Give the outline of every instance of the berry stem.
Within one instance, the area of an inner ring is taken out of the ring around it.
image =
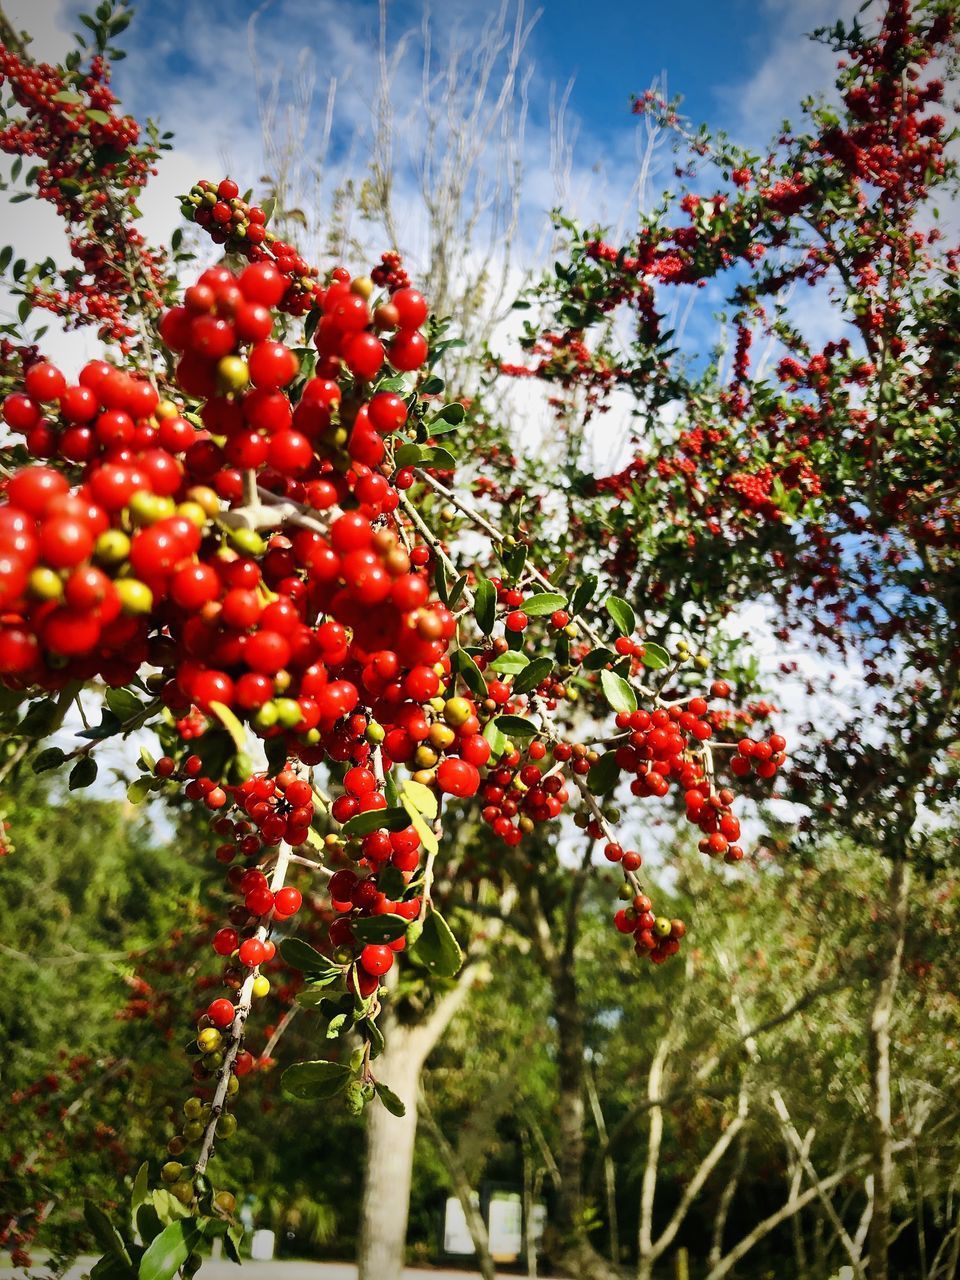
[[[259,971],[258,967],[249,973],[241,988],[233,1022],[230,1027],[230,1039],[224,1055],[224,1061],[218,1073],[216,1087],[211,1106],[211,1113],[203,1138],[195,1169],[197,1176],[204,1173],[212,1153],[218,1124],[227,1094],[231,1072],[242,1043],[244,1027],[252,1005],[254,983]],[[270,889],[273,894],[283,886],[292,851],[284,841],[279,847],[277,862],[270,879]],[[254,936],[262,942],[267,937],[270,927],[268,922],[260,925]]]

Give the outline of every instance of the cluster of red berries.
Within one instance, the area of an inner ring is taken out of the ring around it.
[[[558,818],[569,799],[569,792],[561,771],[543,772],[540,766],[547,753],[547,747],[540,741],[532,741],[523,756],[515,749],[503,755],[494,770],[489,773],[482,787],[482,820],[491,827],[493,833],[509,847],[514,847],[538,824]],[[553,747],[553,757],[558,763],[574,758],[574,771],[581,759],[589,769],[585,747],[559,743]]]
[[[785,760],[786,741],[781,734],[773,733],[767,739],[758,741],[747,737],[739,741],[737,754],[731,759],[730,767],[732,772],[739,777],[747,776],[752,770],[761,778],[768,780],[774,777]]]
[[[682,920],[654,916],[652,909],[652,901],[645,893],[637,893],[628,907],[618,910],[614,917],[615,928],[621,933],[633,935],[636,955],[648,957],[654,964],[661,964],[680,950],[680,943],[686,932],[686,926]]]
[[[155,168],[158,153],[150,143],[140,143],[140,127],[133,117],[115,114],[117,100],[107,85],[108,69],[102,57],[94,57],[86,74],[68,83],[62,70],[44,63],[34,63],[0,43],[0,84],[6,84],[26,115],[9,121],[0,132],[0,150],[16,156],[35,156],[41,163],[30,170],[29,179],[37,198],[51,203],[68,226],[83,226],[83,233],[70,236],[71,252],[81,267],[61,274],[59,287],[48,277],[33,283],[25,292],[31,303],[61,316],[68,327],[95,323],[102,338],[129,350],[137,330],[130,314],[130,297],[135,294],[138,308],[158,309],[169,286],[166,253],[150,246],[133,225],[138,195]]]

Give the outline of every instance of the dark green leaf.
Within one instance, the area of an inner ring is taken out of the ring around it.
[[[424,923],[423,931],[414,948],[415,957],[431,972],[439,976],[453,977],[459,970],[463,962],[462,951],[448,924],[436,910],[431,910]]]
[[[488,579],[480,579],[474,591],[475,603],[475,615],[478,627],[484,635],[489,635],[494,628],[496,609],[496,588]]]
[[[487,690],[483,674],[470,655],[463,648],[454,651],[451,657],[451,663],[454,670],[459,673],[470,690],[479,698],[486,698]]]
[[[426,424],[428,429],[438,422],[444,422],[453,426],[459,426],[464,420],[466,412],[465,408],[461,403],[453,402],[442,407],[431,421]]]
[[[536,688],[553,670],[553,660],[548,657],[540,657],[529,663],[515,678],[513,688],[515,693],[526,693]]]
[[[498,729],[508,737],[528,737],[535,736],[539,731],[538,727],[528,719],[514,715],[506,714],[497,717],[495,722]]]
[[[98,772],[98,765],[90,754],[79,758],[69,774],[68,785],[69,790],[83,789],[91,785],[96,779]]]
[[[582,661],[582,665],[585,670],[591,671],[600,669],[608,664],[616,661],[618,656],[615,651],[602,647],[593,650],[587,654]]]
[[[241,1224],[230,1224],[224,1239],[224,1250],[230,1260],[237,1264],[242,1264],[241,1251],[244,1240],[244,1230]]]
[[[321,1060],[294,1064],[285,1070],[282,1077],[282,1087],[288,1095],[301,1100],[322,1099],[334,1096],[345,1088],[352,1076],[350,1068],[339,1063]]]
[[[578,586],[574,592],[571,603],[570,610],[573,615],[578,615],[592,599],[596,591],[598,580],[597,575],[590,574],[586,576]]]
[[[337,976],[342,972],[340,968],[314,948],[299,938],[287,938],[280,943],[279,952],[286,963],[308,975]]]
[[[352,932],[359,942],[366,943],[389,943],[405,935],[408,920],[398,915],[384,914],[360,918],[350,922]]]
[[[386,808],[377,810],[371,810],[358,814],[347,820],[342,829],[343,834],[349,836],[362,836],[381,829],[397,831],[409,825],[405,811],[400,808]]]
[[[590,769],[586,779],[589,790],[597,795],[605,795],[615,786],[621,772],[616,760],[615,752],[604,753]]]
[[[52,747],[39,752],[33,759],[32,765],[34,773],[39,773],[59,767],[66,758],[65,752],[58,747]]]

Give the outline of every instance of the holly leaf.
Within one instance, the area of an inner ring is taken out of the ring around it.
[[[521,607],[528,616],[534,617],[539,616],[545,616],[565,607],[567,602],[566,597],[558,593],[542,592],[526,599]]]
[[[600,673],[602,689],[607,700],[615,711],[628,713],[636,710],[638,705],[636,695],[630,684],[621,676],[605,670]]]
[[[195,1218],[188,1218],[169,1224],[152,1242],[141,1259],[138,1274],[141,1280],[171,1280],[201,1239]]]
[[[459,673],[468,687],[475,696],[482,699],[487,696],[486,684],[482,673],[471,656],[462,647],[455,650],[451,656],[451,662],[453,669]]]
[[[391,1114],[399,1118],[406,1114],[406,1107],[402,1100],[387,1086],[381,1082],[375,1082],[374,1087],[377,1095],[383,1104]]]
[[[66,754],[60,747],[50,747],[38,753],[33,760],[32,765],[34,773],[41,773],[58,767],[66,760]]]
[[[394,465],[398,470],[417,465],[420,461],[422,454],[421,446],[413,442],[409,442],[397,449],[394,455]]]
[[[333,1097],[344,1089],[354,1074],[348,1066],[325,1060],[319,1060],[293,1064],[284,1071],[282,1077],[282,1087],[289,1096],[301,1100],[323,1099]]]
[[[457,941],[444,918],[435,910],[431,910],[424,922],[423,930],[417,942],[414,950],[418,960],[432,973],[438,976],[453,977],[460,969],[463,962],[463,954]]]
[[[571,614],[575,616],[579,614],[593,598],[598,584],[598,576],[592,574],[586,576],[574,591],[570,607]]]
[[[381,829],[397,831],[406,827],[408,823],[405,811],[397,807],[371,810],[355,815],[344,823],[342,833],[347,836],[363,836]]]
[[[636,617],[633,609],[624,599],[611,595],[604,602],[605,606],[619,631],[625,636],[631,636],[636,628]]]
[[[495,623],[496,607],[496,590],[493,584],[487,579],[480,579],[474,591],[475,603],[475,617],[480,631],[485,635],[491,634]]]
[[[644,641],[643,665],[653,670],[661,669],[670,665],[670,657],[666,649],[656,643]]]
[[[540,657],[529,663],[515,679],[513,689],[515,693],[526,693],[536,688],[553,670],[553,660],[548,657]]]
[[[364,943],[390,943],[405,935],[408,922],[405,918],[394,914],[384,914],[350,920],[351,930],[357,940]]]
[[[519,651],[507,651],[495,659],[490,665],[490,669],[499,674],[514,675],[523,670],[529,663],[529,658],[523,653]]]
[[[616,760],[616,752],[606,752],[590,769],[586,778],[587,785],[590,791],[596,795],[605,795],[615,787],[620,775],[620,768]]]
[[[110,710],[122,721],[130,720],[144,709],[144,704],[128,688],[111,688],[106,691],[105,699]]]
[[[421,451],[420,465],[428,468],[449,471],[455,469],[457,464],[454,455],[442,446],[424,447]]]
[[[591,651],[583,657],[582,665],[585,670],[591,671],[600,669],[608,664],[616,661],[618,656],[615,651],[604,647],[600,647]]]
[[[79,758],[69,774],[68,783],[69,790],[83,789],[91,785],[96,779],[98,772],[98,765],[90,754]]]
[[[341,974],[341,968],[300,938],[286,938],[280,943],[279,950],[282,957],[287,964],[311,977],[330,978],[331,980]]]
[[[533,737],[539,732],[538,726],[526,718],[514,715],[506,714],[497,717],[495,722],[500,732],[509,737]]]

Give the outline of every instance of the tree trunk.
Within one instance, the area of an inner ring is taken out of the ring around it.
[[[387,1047],[374,1063],[375,1077],[393,1090],[406,1105],[406,1114],[399,1119],[377,1102],[366,1108],[366,1153],[357,1255],[358,1280],[401,1280],[404,1267],[407,1225],[417,1123],[420,1080],[425,1060],[459,1010],[483,967],[474,964],[463,967],[454,988],[447,992],[422,1022],[406,1027],[388,1013],[381,1020]]]
[[[612,1280],[620,1274],[616,1265],[608,1262],[594,1249],[587,1236],[585,1225],[583,1185],[585,1145],[585,1050],[583,1020],[575,974],[573,948],[565,948],[557,957],[550,974],[557,1031],[557,1050],[559,1130],[558,1173],[556,1188],[556,1225],[561,1244],[561,1256],[567,1268],[580,1280]]]
[[[366,1158],[358,1247],[359,1280],[401,1280],[404,1268],[407,1224],[417,1122],[417,1100],[422,1061],[409,1033],[398,1025],[386,1028],[387,1048],[375,1064],[377,1078],[390,1087],[406,1105],[406,1115],[397,1119],[385,1107],[374,1104],[367,1109]]]
[[[890,1235],[893,1174],[892,1098],[891,1093],[891,1041],[890,1028],[904,947],[909,900],[910,868],[905,859],[898,857],[892,862],[888,890],[889,933],[874,995],[867,1031],[871,1091],[870,1132],[874,1203],[869,1232],[869,1280],[888,1280],[888,1248]]]

